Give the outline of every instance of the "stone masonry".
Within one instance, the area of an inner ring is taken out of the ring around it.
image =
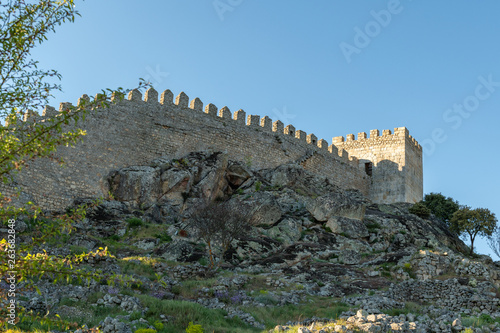
[[[365,133],[360,133],[357,140],[350,134],[345,142],[343,137],[335,137],[331,145],[315,136],[296,129],[291,125],[286,126],[279,120],[274,122],[267,116],[248,115],[241,109],[233,113],[226,107],[219,109],[213,104],[204,105],[198,97],[191,100],[183,91],[175,98],[170,90],[163,91],[158,101],[158,93],[152,88],[145,92],[144,99],[138,90],[131,91],[127,99],[113,103],[107,108],[92,110],[78,126],[86,131],[83,141],[74,147],[60,147],[56,153],[67,163],[62,167],[50,159],[38,159],[26,166],[11,185],[0,185],[0,194],[11,195],[20,190],[23,198],[32,200],[43,208],[60,210],[69,205],[76,197],[107,197],[103,184],[110,171],[133,165],[145,165],[159,157],[179,158],[192,151],[225,151],[230,159],[243,161],[253,168],[272,168],[285,163],[296,163],[317,174],[328,177],[333,183],[345,189],[358,189],[376,203],[390,203],[399,201],[414,202],[422,199],[422,148],[409,134],[405,127],[396,128],[393,135],[390,130],[384,130],[382,136],[378,136],[378,130],[372,131],[368,140]],[[31,121],[40,121],[58,114],[54,108],[47,106],[42,116],[32,115]],[[67,107],[69,103],[61,103],[60,110]],[[85,94],[82,99],[89,99]]]
[[[423,196],[422,148],[410,134],[405,127],[394,128],[394,134],[389,130],[384,130],[381,137],[378,130],[371,130],[369,139],[364,132],[358,133],[356,141],[353,134],[348,134],[345,141],[343,136],[333,138],[333,144],[338,147],[339,151],[344,150],[350,155],[358,157],[358,167],[371,173],[372,181],[369,191],[369,196],[371,200],[377,203],[410,202],[416,202],[421,200]]]

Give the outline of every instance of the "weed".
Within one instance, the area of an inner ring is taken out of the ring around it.
[[[246,156],[245,159],[245,163],[247,167],[251,168],[252,164],[252,157],[250,156]]]
[[[186,333],[203,333],[204,331],[201,325],[196,325],[192,323],[194,322],[189,322],[189,324],[187,328],[186,329]]]
[[[155,321],[153,324],[154,327],[158,330],[162,330],[164,328],[164,324],[163,323],[159,321]]]
[[[262,184],[262,182],[260,181],[256,181],[255,184],[255,191],[260,191]]]
[[[153,329],[147,328],[140,328],[135,331],[135,333],[156,333],[157,331]]]
[[[398,316],[401,314],[409,314],[407,313],[417,314],[422,313],[422,309],[421,305],[418,304],[413,302],[406,302],[404,307],[402,308],[395,308],[384,311],[384,313],[385,313],[391,316]]]
[[[275,297],[272,295],[267,293],[267,290],[266,293],[255,296],[255,301],[267,305],[274,305],[278,304],[279,300]]]
[[[329,227],[325,225],[324,224],[322,228],[327,232],[332,233],[333,232],[330,227]]]
[[[117,242],[121,239],[121,237],[115,234],[115,235],[110,236],[109,239],[110,239]]]
[[[373,222],[371,223],[367,223],[366,226],[369,232],[372,233],[376,233],[380,228],[381,230],[381,225],[379,223]]]
[[[207,266],[208,264],[208,259],[205,257],[203,257],[199,259],[198,262],[199,263],[203,266]]]
[[[135,218],[130,218],[125,221],[128,223],[129,228],[135,228],[143,225],[144,223],[141,219],[137,218],[133,217]]]
[[[77,255],[88,252],[88,249],[84,247],[80,246],[72,245],[68,248],[70,248],[70,253],[74,255]]]
[[[307,196],[307,193],[303,190],[299,188],[298,188],[294,190],[296,191],[295,192],[300,195],[303,196]]]
[[[168,233],[164,232],[165,233],[157,234],[154,236],[160,240],[160,242],[165,242],[167,243],[172,241],[172,238]]]

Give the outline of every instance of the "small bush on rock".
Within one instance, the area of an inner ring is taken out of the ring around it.
[[[440,219],[447,224],[448,224],[454,213],[460,208],[458,202],[450,197],[446,197],[440,193],[429,193],[431,194],[426,194],[423,201],[421,201],[436,217]]]
[[[129,227],[132,228],[138,227],[143,225],[143,221],[141,219],[137,218],[130,218],[125,221],[127,222]]]
[[[431,213],[430,209],[426,207],[423,203],[419,202],[415,204],[409,209],[409,211],[410,213],[418,216],[425,219],[429,218],[429,217]]]

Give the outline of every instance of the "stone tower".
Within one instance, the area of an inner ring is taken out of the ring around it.
[[[369,198],[376,203],[407,202],[417,202],[423,199],[423,187],[422,148],[410,134],[406,127],[394,128],[394,134],[389,130],[384,130],[381,137],[378,130],[371,130],[369,138],[365,132],[358,133],[357,141],[352,133],[347,135],[345,140],[342,136],[333,138],[333,144],[340,150],[346,150],[350,156],[358,158],[359,162],[358,167],[366,172],[371,178],[371,185],[369,191]]]

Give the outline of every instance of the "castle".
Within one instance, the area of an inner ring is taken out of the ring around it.
[[[267,116],[248,115],[241,109],[233,113],[226,107],[219,109],[213,104],[204,105],[199,98],[190,99],[183,91],[175,98],[169,89],[160,95],[151,87],[145,93],[144,98],[138,90],[132,90],[126,99],[111,104],[109,108],[92,110],[78,126],[87,132],[82,142],[72,147],[59,147],[57,153],[67,163],[63,167],[49,159],[37,159],[32,162],[16,176],[13,184],[0,186],[0,193],[10,195],[21,189],[21,193],[46,209],[62,209],[70,204],[77,197],[97,197],[106,196],[102,185],[110,171],[133,165],[148,165],[154,159],[164,156],[179,158],[190,152],[203,150],[227,152],[229,159],[244,161],[254,168],[270,168],[287,163],[298,163],[304,168],[327,178],[343,189],[358,189],[376,203],[417,202],[423,198],[422,149],[405,127],[382,131],[372,130],[368,138],[365,132],[358,133],[357,138],[350,134],[345,137],[335,137],[330,145],[323,139],[296,129],[291,125],[286,126],[279,120],[274,122]],[[58,111],[48,105],[41,116],[33,115],[35,122],[56,115]],[[61,103],[60,110],[68,107],[69,103]],[[83,95],[81,100],[89,100],[88,96]]]

